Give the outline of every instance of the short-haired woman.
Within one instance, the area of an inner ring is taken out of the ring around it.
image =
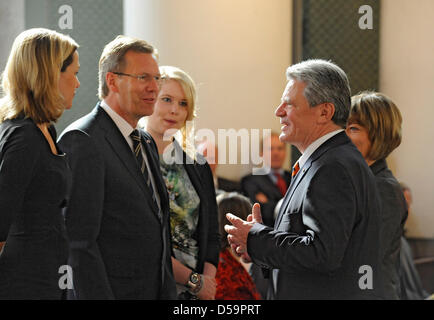
[[[68,245],[62,211],[67,202],[69,171],[65,156],[56,144],[56,133],[53,124],[62,114],[65,109],[71,108],[76,89],[80,86],[77,76],[79,64],[76,42],[69,37],[48,29],[37,28],[22,32],[15,40],[3,75],[2,88],[4,95],[0,101],[0,241],[6,241],[0,255],[0,299],[61,299],[64,282],[60,278],[68,268],[62,267],[67,263]]]
[[[401,132],[402,116],[396,105],[385,94],[374,92],[364,92],[353,97],[350,115],[347,125],[346,132],[363,156],[375,176],[381,205],[381,227],[380,244],[382,256],[382,279],[377,279],[384,282],[384,296],[388,299],[400,299],[400,294],[399,264],[401,239],[404,223],[407,216],[407,209],[404,197],[399,184],[388,167],[385,159],[401,142]]]

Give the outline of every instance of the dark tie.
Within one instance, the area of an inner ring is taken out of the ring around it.
[[[131,138],[133,142],[133,148],[135,156],[141,171],[144,176],[146,182],[149,187],[151,185],[149,175],[147,170],[146,169],[146,164],[142,154],[142,150],[141,139],[140,134],[138,130],[134,130],[130,135]]]
[[[300,169],[299,164],[299,162],[297,161],[293,168],[292,173],[292,177],[293,177],[298,173]]]
[[[277,183],[276,184],[279,190],[283,197],[286,193],[287,187],[287,185],[285,181],[282,176],[278,172],[274,172],[274,176],[275,175],[277,179]]]
[[[143,158],[142,151],[142,145],[141,140],[140,133],[138,130],[134,130],[130,135],[131,138],[133,142],[133,148],[134,152],[137,162],[145,180],[145,181],[151,192],[153,201],[154,201],[158,208],[159,207],[157,201],[149,174],[146,165],[145,159]]]

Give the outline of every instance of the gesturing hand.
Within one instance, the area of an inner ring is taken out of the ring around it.
[[[247,222],[241,219],[230,213],[227,213],[226,216],[228,220],[232,225],[226,225],[225,230],[228,234],[228,240],[234,253],[241,257],[244,262],[252,262],[247,252],[247,241],[248,233],[255,223],[262,223],[262,218],[259,203],[255,203],[252,208],[252,213],[247,218]]]

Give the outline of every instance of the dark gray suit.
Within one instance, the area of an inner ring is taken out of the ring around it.
[[[177,298],[171,263],[171,251],[168,220],[169,207],[166,189],[160,173],[157,148],[150,134],[142,132],[142,144],[147,155],[161,200],[162,218],[159,218],[158,207],[152,199],[152,194],[141,173],[133,152],[117,127],[108,114],[97,104],[96,108],[89,114],[73,123],[62,133],[59,143],[68,156],[73,174],[72,192],[66,215],[67,230],[70,240],[71,249],[69,262],[73,268],[75,294],[78,299],[167,299]]]
[[[362,156],[345,134],[341,132],[326,141],[311,155],[298,174],[294,177],[288,190],[273,229],[260,224],[255,224],[248,235],[248,252],[254,263],[273,270],[273,278],[278,281],[275,293],[271,286],[269,298],[280,299],[369,299],[381,297],[381,279],[378,275],[380,266],[379,239],[379,205],[374,177]],[[368,286],[370,274],[373,287]],[[365,266],[370,267],[372,272],[366,271]]]

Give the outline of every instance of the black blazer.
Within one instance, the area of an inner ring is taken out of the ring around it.
[[[197,161],[190,158],[182,149],[176,141],[174,143],[176,152],[182,152],[183,160],[183,165],[200,199],[199,219],[196,233],[193,235],[198,242],[199,251],[196,272],[201,273],[203,272],[205,262],[212,263],[217,269],[219,260],[220,239],[218,223],[218,214],[216,200],[216,196],[213,179],[212,172],[205,158],[201,154],[196,154]]]
[[[219,190],[223,192],[241,192],[241,187],[239,182],[220,177],[217,177],[218,189]]]
[[[268,199],[268,202],[264,203],[260,202],[261,206],[261,212],[264,224],[271,227],[274,226],[275,219],[274,218],[274,211],[277,204],[283,197],[279,190],[277,186],[271,179],[268,175],[249,175],[242,178],[241,183],[242,191],[253,203],[258,202],[256,199],[256,194],[263,192]],[[289,188],[291,180],[291,173],[287,171],[284,171],[284,175],[282,176],[286,183]]]
[[[380,260],[379,245],[379,205],[374,177],[360,153],[345,134],[341,132],[326,141],[312,154],[298,174],[293,179],[282,204],[274,229],[255,223],[248,236],[248,252],[255,263],[263,267],[274,268],[272,278],[277,280],[276,292],[269,290],[270,298],[281,299],[369,299],[381,297],[381,277],[379,277]]]
[[[407,207],[402,190],[398,182],[388,168],[386,161],[383,159],[375,162],[370,167],[375,176],[381,204],[381,236],[380,241],[382,252],[382,270],[384,282],[384,294],[387,299],[399,299],[401,295],[400,282],[400,257],[401,237],[403,233],[405,221],[407,217]]]
[[[68,155],[73,174],[71,198],[66,213],[67,230],[71,243],[70,262],[74,271],[74,288],[77,299],[169,299],[176,298],[176,293],[171,264],[171,250],[168,218],[169,214],[167,191],[160,173],[157,148],[151,136],[144,132],[142,144],[149,159],[151,168],[161,200],[162,212],[162,221],[158,216],[158,209],[153,200],[151,191],[144,180],[132,151],[119,130],[108,114],[98,104],[95,109],[89,114],[70,125],[61,135],[59,143]]]
[[[5,121],[0,125],[0,241],[7,241],[0,255],[0,299],[62,299],[62,291],[59,285],[60,277],[64,274],[59,274],[59,269],[67,264],[68,250],[68,244],[62,210],[66,203],[70,178],[70,173],[65,155],[59,150],[59,155],[53,154],[47,141],[42,132],[31,119],[22,117]],[[49,130],[54,142],[57,137],[53,126]]]

